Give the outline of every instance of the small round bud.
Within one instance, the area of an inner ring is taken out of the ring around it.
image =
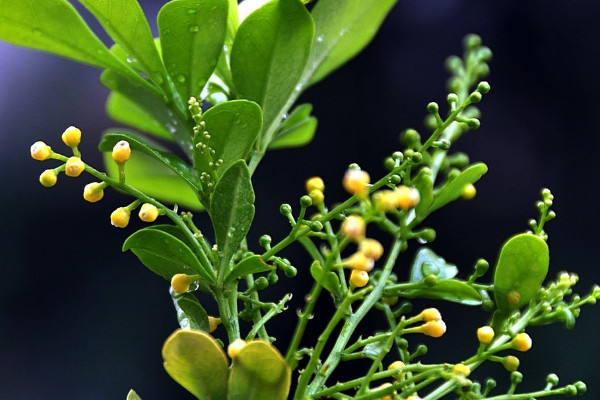
[[[43,161],[49,159],[53,153],[50,146],[46,145],[43,141],[37,141],[32,145],[30,149],[30,153],[32,158],[39,161]]]
[[[527,333],[523,332],[518,334],[512,339],[511,343],[513,348],[519,351],[524,352],[529,350],[532,346],[532,339]]]
[[[478,129],[480,126],[480,121],[476,118],[472,118],[466,121],[467,125],[470,129]]]
[[[431,337],[438,338],[442,336],[446,331],[446,325],[443,320],[433,320],[425,323],[422,327],[422,332],[426,335]]]
[[[514,356],[506,356],[502,362],[502,363],[506,370],[511,371],[509,372],[515,371],[518,369],[520,362],[518,358]]]
[[[401,361],[397,360],[399,361],[395,361],[388,366],[387,370],[390,370],[401,369],[405,367],[405,363]],[[394,375],[395,380],[396,379],[400,379],[404,374],[403,372],[399,372],[398,374]]]
[[[492,56],[493,56],[492,52],[490,48],[485,46],[483,46],[478,49],[477,54],[480,59],[485,62],[491,60]]]
[[[360,270],[364,271],[369,272],[373,269],[374,265],[374,260],[366,256],[360,251],[355,253],[346,260],[345,263],[347,266],[355,270]]]
[[[442,317],[440,311],[435,308],[428,308],[424,310],[423,310],[420,315],[424,321],[425,320],[426,322],[433,321],[437,321],[442,320]]]
[[[437,276],[433,274],[429,274],[424,278],[424,282],[427,287],[431,287],[436,286],[439,280]]]
[[[319,205],[323,203],[324,199],[324,195],[323,191],[317,190],[311,190],[313,191],[309,192],[309,196],[313,205]]]
[[[476,189],[474,185],[472,184],[469,184],[465,185],[461,193],[461,195],[462,199],[466,200],[470,200],[474,198],[476,194]]]
[[[52,187],[56,184],[57,180],[57,174],[54,170],[50,169],[47,169],[40,175],[39,180],[42,185],[46,187]]]
[[[396,163],[394,159],[390,157],[387,157],[384,161],[384,166],[387,170],[391,171],[396,165]]]
[[[118,164],[124,164],[130,157],[131,153],[131,149],[129,143],[123,140],[115,144],[112,151],[112,157],[114,161]]]
[[[349,215],[342,223],[340,229],[343,235],[347,237],[354,242],[358,242],[362,240],[365,236],[366,229],[366,225],[364,220],[361,216],[355,215]]]
[[[415,207],[420,201],[420,196],[419,192],[416,188],[408,187],[403,185],[395,188],[396,196],[396,203],[397,207],[403,210],[408,210]]]
[[[138,215],[141,220],[145,222],[152,222],[156,220],[159,214],[159,211],[156,206],[153,205],[149,203],[144,203],[141,207]]]
[[[87,201],[92,203],[100,201],[104,197],[104,192],[102,184],[98,182],[93,182],[88,184],[84,187],[83,198]]]
[[[549,385],[554,386],[556,386],[557,385],[559,381],[559,377],[556,374],[552,373],[546,377],[546,381]]]
[[[581,381],[578,381],[574,383],[574,387],[575,386],[577,390],[577,394],[580,395],[580,396],[585,394],[587,390],[587,387],[585,383]]]
[[[81,130],[73,126],[70,126],[63,132],[61,137],[66,146],[73,148],[76,147],[80,144],[81,140]]]
[[[368,186],[370,182],[370,178],[369,174],[365,171],[358,169],[348,169],[345,174],[343,180],[343,186],[349,193],[357,195],[360,197],[364,198],[368,192]]]
[[[430,102],[427,106],[427,111],[432,114],[436,114],[439,113],[439,105],[435,102]]]
[[[481,101],[482,99],[482,95],[480,92],[476,91],[469,95],[469,101],[472,103],[477,103]]]
[[[300,199],[300,203],[302,207],[306,208],[311,206],[313,204],[312,199],[311,197],[307,195],[303,195]]]
[[[456,71],[461,68],[462,68],[463,64],[463,63],[460,57],[454,55],[449,57],[445,60],[445,64],[446,68],[452,72]]]
[[[272,238],[268,235],[264,234],[266,235],[262,235],[259,239],[259,243],[261,247],[265,248],[270,247],[271,241],[272,243]]]
[[[321,177],[316,176],[310,178],[306,180],[305,184],[306,192],[309,193],[314,190],[317,190],[323,192],[325,188],[325,186],[324,182]]]
[[[564,387],[564,394],[567,396],[572,397],[577,395],[577,388],[574,386],[576,385],[568,385]]]
[[[514,306],[518,305],[521,299],[521,296],[519,292],[512,290],[514,291],[510,291],[507,296],[507,301],[509,305]]]
[[[470,368],[466,365],[461,363],[457,364],[455,364],[452,369],[453,374],[465,377],[469,376],[471,372]]]
[[[227,349],[227,352],[230,358],[233,359],[239,354],[241,350],[245,347],[246,343],[243,339],[239,338],[230,343]]]
[[[292,208],[290,204],[285,203],[280,206],[280,213],[285,216],[291,215],[292,213]]]
[[[468,34],[464,39],[464,40],[463,44],[466,49],[474,49],[482,45],[482,40],[480,36],[476,34]]]
[[[390,190],[380,190],[373,194],[372,199],[376,209],[386,213],[392,212],[398,208],[396,208],[397,200],[397,192]]]
[[[487,260],[483,259],[479,259],[476,261],[475,268],[475,269],[478,275],[481,276],[486,273],[489,268],[489,263]]]
[[[323,230],[323,224],[319,221],[312,221],[310,225],[310,230],[313,232],[319,232]]]
[[[495,335],[494,329],[490,326],[483,326],[477,329],[477,337],[480,343],[487,344],[492,343],[490,342],[494,339]]]
[[[518,371],[513,371],[511,374],[511,381],[513,384],[517,384],[521,383],[523,379],[523,374]]]
[[[269,285],[268,279],[266,277],[262,276],[261,275],[254,283],[254,287],[255,285],[256,290],[262,290],[266,289]]]
[[[359,244],[359,251],[364,255],[369,258],[376,260],[380,259],[384,251],[383,247],[380,242],[374,239],[363,239]]]
[[[490,312],[494,310],[495,308],[495,304],[493,300],[489,299],[484,299],[482,302],[482,309],[487,312]]]
[[[412,157],[411,156],[411,160],[413,164],[417,164],[421,162],[423,158],[423,156],[421,152],[415,151]]]
[[[181,294],[188,292],[190,288],[191,283],[195,280],[191,275],[181,274],[176,274],[172,276],[171,281],[171,287],[176,293]]]
[[[456,93],[449,93],[447,97],[447,101],[449,105],[452,105],[458,103],[458,97]]]
[[[283,271],[286,277],[291,278],[295,277],[297,274],[297,269],[294,267],[290,265],[286,266],[288,267],[283,268]]]
[[[65,165],[65,174],[70,177],[77,177],[83,172],[85,168],[85,164],[83,162],[79,157],[73,156],[68,159]]]
[[[389,179],[390,184],[395,185],[399,184],[402,180],[401,176],[397,174],[393,174]]]
[[[130,210],[124,207],[119,207],[111,213],[110,219],[113,226],[121,228],[125,228],[128,224],[130,219]]]
[[[481,81],[478,85],[476,90],[480,93],[485,94],[489,92],[491,88],[489,83],[486,81]]]
[[[436,238],[436,232],[435,230],[430,228],[425,228],[427,229],[424,229],[418,233],[418,237],[421,241],[429,243],[434,241]]]
[[[416,130],[412,129],[408,129],[403,133],[402,138],[403,142],[409,147],[417,147],[419,144],[421,139],[419,134]]]
[[[361,288],[365,286],[366,286],[369,281],[369,275],[367,271],[357,269],[353,269],[350,276],[350,284],[355,287]]]
[[[380,390],[385,389],[392,386],[392,384],[388,382],[386,382],[377,387],[377,390]],[[385,395],[379,398],[379,400],[393,400],[393,394],[387,394],[389,395]],[[395,393],[394,391],[393,393]]]
[[[210,316],[208,316],[209,328],[209,333],[210,333],[214,332],[221,323],[221,318]]]

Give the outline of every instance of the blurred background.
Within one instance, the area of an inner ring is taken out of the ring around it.
[[[477,32],[494,52],[489,80],[493,88],[481,104],[481,129],[463,137],[455,149],[468,152],[472,161],[485,161],[490,172],[477,185],[477,196],[469,202],[457,202],[434,215],[429,222],[439,237],[430,247],[461,268],[461,276],[469,276],[474,261],[481,256],[494,263],[500,246],[509,236],[527,229],[527,220],[538,215],[534,205],[543,186],[553,190],[558,218],[547,225],[551,255],[550,278],[562,270],[576,271],[581,277],[578,292],[585,295],[593,283],[600,282],[598,254],[598,171],[600,88],[600,3],[592,1],[446,0],[398,1],[376,38],[362,54],[304,95],[301,100],[313,103],[319,126],[315,140],[306,148],[269,153],[255,175],[257,207],[251,245],[256,250],[258,236],[267,232],[276,240],[282,238],[289,227],[277,210],[284,201],[297,207],[306,177],[321,174],[327,184],[326,197],[330,204],[343,199],[340,180],[348,164],[355,161],[375,177],[383,175],[382,159],[399,148],[398,135],[407,126],[422,130],[426,104],[430,101],[446,102],[444,58],[461,52],[463,35]],[[82,187],[92,179],[83,176],[75,181],[61,176],[56,187],[47,190],[38,183],[39,174],[48,167],[29,158],[29,146],[38,139],[61,149],[60,133],[71,124],[84,130],[82,150],[86,161],[100,167],[102,159],[95,149],[103,130],[116,125],[103,112],[107,91],[98,81],[99,70],[35,51],[0,43],[0,180],[4,233],[0,242],[0,399],[123,399],[132,387],[146,400],[193,398],[170,379],[162,368],[161,343],[178,326],[165,281],[145,269],[131,253],[120,254],[121,243],[140,223],[121,231],[110,226],[109,213],[130,200],[110,190],[101,203],[91,205],[81,198]],[[582,378],[588,385],[588,399],[600,398],[598,332],[600,309],[586,306],[572,332],[559,325],[532,328],[533,350],[520,356],[525,378],[521,389],[542,389],[547,373],[556,372],[566,384]],[[413,338],[431,346],[424,362],[456,361],[476,351],[475,327],[485,324],[486,314],[479,309],[438,305],[450,329],[442,339]],[[297,248],[286,251],[300,272],[294,281],[283,277],[265,298],[277,299],[289,290],[301,290],[309,280],[307,258]],[[271,334],[281,335],[280,348],[293,330],[296,308],[303,306],[300,291],[285,314],[272,323]],[[497,375],[499,385],[506,385],[510,377],[501,367],[493,366],[473,374],[472,378],[483,380],[488,373]],[[156,33],[154,18],[163,1],[142,0],[142,5]],[[331,305],[325,297],[309,333],[315,335]],[[378,314],[362,328],[366,335],[383,326]],[[396,273],[403,279],[411,259],[407,254]]]

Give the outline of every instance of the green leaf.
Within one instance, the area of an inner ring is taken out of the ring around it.
[[[254,202],[255,198],[248,168],[242,159],[233,164],[226,170],[216,186],[211,198],[210,209],[211,220],[213,225],[220,258],[219,274],[226,274],[226,267],[234,253],[245,238],[250,228],[254,215]]]
[[[312,104],[303,104],[296,107],[289,116],[283,123],[270,144],[268,149],[273,149],[295,147],[303,146],[309,143],[314,136],[317,125],[317,119],[309,115],[312,110]]]
[[[188,183],[161,162],[140,152],[133,152],[125,167],[126,175],[126,182],[130,185],[143,192],[147,195],[153,197],[162,202],[172,204],[176,204],[191,210],[203,210],[197,194]],[[111,153],[106,152],[104,155],[105,168],[108,175],[115,179],[119,177],[118,167],[112,159]]]
[[[241,159],[245,159],[250,152],[262,126],[262,115],[260,107],[256,103],[245,100],[234,100],[221,103],[209,109],[203,114],[202,119],[206,124],[206,130],[210,133],[209,145],[215,152],[212,156],[213,160],[223,159],[223,164],[217,170],[217,174],[221,175],[234,163]],[[198,174],[210,171],[208,160],[195,145],[201,140],[200,135],[195,135],[194,140],[194,161]]]
[[[420,196],[420,200],[415,209],[415,214],[418,219],[423,219],[426,214],[427,210],[431,204],[433,200],[433,182],[431,177],[431,173],[429,168],[422,168],[418,173],[413,182],[413,183],[418,190]]]
[[[189,238],[185,236],[179,227],[175,225],[165,224],[153,224],[144,229],[154,229],[162,231],[167,233],[175,237],[190,247]]]
[[[322,267],[318,261],[314,261],[311,265],[310,270],[312,276],[315,281],[318,282],[329,292],[336,298],[339,298],[341,294],[340,291],[340,282],[338,277],[335,273],[331,271],[325,272]]]
[[[239,4],[238,8],[239,18],[240,22],[243,22],[248,16],[261,7],[273,0],[244,0]]]
[[[115,67],[119,69],[126,68],[108,50],[89,28],[73,6],[64,0],[0,0],[0,39],[16,45],[32,48],[52,53],[84,63],[103,68]]]
[[[229,378],[229,385],[228,400],[286,400],[289,392],[291,381],[291,370],[277,349],[266,341],[256,340],[246,344],[233,361]]]
[[[408,298],[427,298],[436,299],[454,302],[466,305],[480,305],[483,299],[480,293],[465,281],[454,279],[439,280],[433,287],[424,287],[417,289],[412,289],[405,292],[399,293],[400,296]]]
[[[360,0],[319,0],[311,12],[316,26],[315,39],[308,64],[306,68],[307,79],[312,84],[320,80],[349,60],[359,53],[373,38],[388,13],[398,0],[380,0],[367,2]]]
[[[191,131],[191,126],[189,122],[181,118],[178,113],[169,107],[165,102],[165,98],[146,88],[140,84],[132,82],[124,75],[114,70],[105,70],[101,76],[101,83],[108,88],[118,93],[137,105],[137,106],[145,111],[156,123],[161,125],[166,128],[170,135],[190,157],[192,153],[191,148],[192,144]],[[125,110],[121,110],[121,114],[128,112]]]
[[[298,0],[274,0],[259,9],[246,18],[239,28],[231,51],[231,69],[238,96],[258,102],[263,111],[263,129],[258,148],[265,151],[275,132],[270,130],[272,123],[279,123],[285,111],[291,106],[290,99],[294,93],[299,93],[302,88],[297,86],[300,80],[309,55],[314,33],[314,24],[310,15],[303,4]]]
[[[164,63],[178,91],[183,99],[187,101],[191,96],[198,97],[216,67],[219,57],[222,52],[228,21],[227,17],[229,6],[228,0],[174,0],[164,5],[159,12],[157,19],[160,34]]]
[[[177,318],[181,328],[186,329],[201,330],[208,333],[210,330],[208,315],[204,308],[200,304],[196,296],[191,293],[178,294],[171,290],[171,294],[177,314]]]
[[[100,151],[107,152],[111,152],[116,143],[122,140],[128,141],[133,152],[138,151],[160,162],[179,176],[195,191],[201,191],[202,187],[197,179],[193,170],[182,160],[170,152],[165,150],[160,146],[141,136],[131,133],[113,130],[107,130],[98,146]]]
[[[364,346],[363,350],[366,356],[369,357],[374,358],[378,357],[382,352],[390,351],[387,348],[386,344],[386,340],[384,339],[385,340],[381,340],[374,342],[368,343],[368,344]]]
[[[190,248],[180,240],[166,232],[155,229],[150,229],[146,228],[138,231],[129,236],[123,244],[122,251],[131,250],[140,260],[146,267],[170,281],[173,275],[178,273],[187,274],[199,274],[207,281],[213,283],[214,279],[205,269],[200,263]]]
[[[126,400],[142,400],[133,389],[131,389],[128,394]]]
[[[201,331],[177,330],[166,341],[162,350],[162,354],[164,361],[164,367],[168,374],[177,382],[200,400],[224,400],[227,396],[228,361],[220,345],[209,335]]]
[[[137,0],[78,0],[93,14],[111,37],[118,44],[126,51],[128,63],[137,70],[144,73],[151,79],[160,85],[164,83],[166,78],[166,72],[155,45],[153,36],[142,9]]]
[[[532,234],[525,233],[516,235],[507,240],[501,249],[496,266],[494,278],[495,299],[499,311],[504,313],[521,308],[530,302],[540,289],[548,271],[549,261],[549,251],[547,243],[539,237]]]
[[[109,95],[106,105],[107,112],[115,121],[132,127],[139,130],[167,140],[173,140],[172,136],[164,126],[156,120],[154,115],[150,113],[144,108],[128,98],[114,91]]]
[[[427,215],[434,211],[455,200],[461,196],[464,187],[469,184],[472,184],[479,180],[488,170],[487,166],[483,163],[478,163],[468,167],[455,178],[445,184],[436,192],[434,192],[434,197],[432,202],[428,209],[423,212]]]
[[[257,273],[269,271],[273,270],[275,268],[273,266],[269,265],[258,255],[252,255],[252,256],[245,258],[235,265],[231,271],[226,276],[224,282],[225,283],[231,282],[235,279],[247,276],[247,275]]]
[[[456,265],[445,262],[445,259],[439,256],[430,249],[426,247],[421,247],[416,254],[411,269],[409,280],[409,282],[419,282],[429,275],[434,275],[441,280],[454,278],[458,272]]]

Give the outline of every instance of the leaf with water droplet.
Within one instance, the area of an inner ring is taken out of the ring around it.
[[[439,279],[450,279],[455,277],[458,272],[458,268],[453,264],[447,263],[444,258],[439,256],[429,248],[425,247],[421,247],[416,254],[410,272],[409,282],[421,282],[427,275],[435,275]]]
[[[301,104],[295,108],[289,116],[285,120],[269,145],[269,149],[274,149],[298,147],[308,144],[314,136],[317,126],[317,118],[310,116],[312,105],[308,104]]]
[[[200,304],[197,297],[191,293],[178,294],[171,289],[170,292],[177,314],[178,321],[183,329],[188,329],[201,330],[209,333],[210,328],[207,311]],[[186,320],[184,327],[182,321]]]

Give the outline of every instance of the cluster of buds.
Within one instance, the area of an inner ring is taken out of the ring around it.
[[[419,314],[407,320],[407,324],[411,324],[423,321],[426,323],[418,326],[405,329],[403,333],[421,333],[431,337],[438,338],[442,336],[446,331],[446,325],[442,318],[441,313],[435,308],[429,308],[424,310]]]
[[[32,158],[39,161],[44,161],[49,159],[66,160],[64,164],[54,169],[46,169],[40,176],[39,180],[42,185],[46,187],[52,187],[56,184],[59,172],[63,172],[70,177],[78,177],[85,169],[85,164],[81,159],[81,155],[78,149],[81,139],[81,130],[70,125],[62,134],[62,141],[73,151],[73,156],[68,158],[54,152],[51,147],[42,141],[38,141],[33,144],[30,149],[30,153]]]
[[[419,191],[415,188],[401,185],[392,190],[380,190],[373,194],[372,200],[376,208],[377,209],[385,213],[392,212],[396,210],[408,210],[413,208],[420,202],[420,196]]]
[[[323,179],[317,176],[315,176],[306,180],[305,184],[306,192],[311,199],[313,205],[319,205],[323,203],[324,199],[324,193],[325,185]]]

